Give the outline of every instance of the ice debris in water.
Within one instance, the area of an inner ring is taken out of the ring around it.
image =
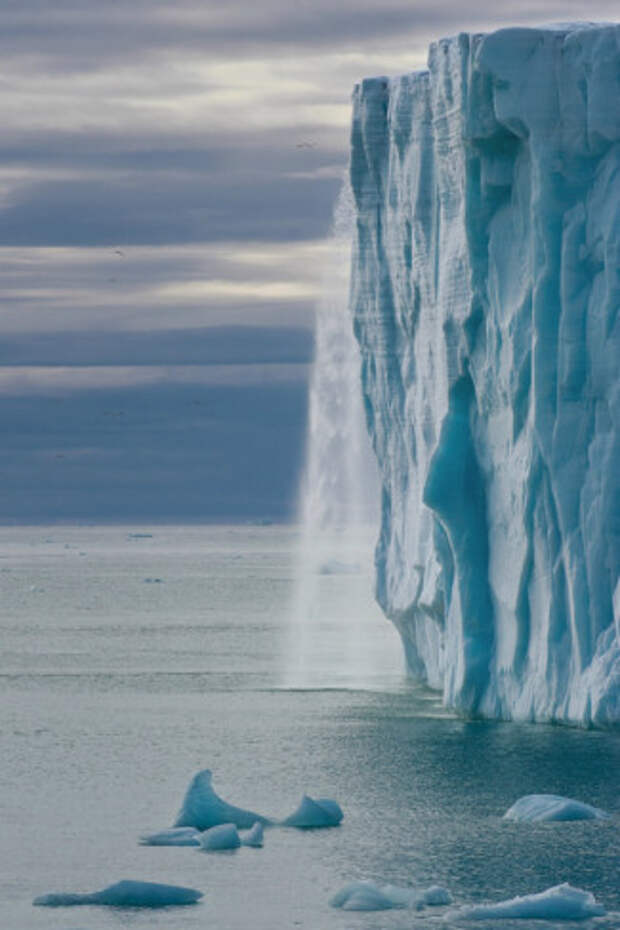
[[[608,819],[609,815],[604,811],[582,802],[572,799],[559,796],[543,794],[535,794],[521,797],[504,813],[504,819],[531,822],[557,821],[594,820]]]
[[[343,818],[343,811],[335,800],[324,798],[314,799],[304,794],[300,804],[294,812],[281,822],[282,825],[304,829],[338,826]]]
[[[251,829],[241,837],[241,844],[248,847],[259,848],[263,847],[264,828],[262,823],[258,822],[257,821]]]
[[[130,908],[155,908],[195,904],[203,896],[202,892],[186,887],[131,880],[123,880],[95,893],[80,894],[70,893],[54,893],[35,898],[33,904],[39,906],[59,907],[85,905],[97,905]]]
[[[421,909],[425,906],[436,906],[449,905],[452,901],[451,895],[446,889],[435,885],[425,890],[389,885],[380,886],[369,880],[363,880],[350,883],[333,896],[329,903],[332,907],[350,911],[368,911],[411,908]]]
[[[597,903],[592,893],[573,887],[569,884],[565,883],[539,893],[517,897],[495,903],[467,906],[447,915],[448,917],[473,920],[496,919],[565,920],[579,920],[605,915],[605,909]]]
[[[200,845],[204,851],[218,851],[235,849],[241,847],[241,840],[236,826],[232,823],[225,823],[210,828],[200,834]]]
[[[179,827],[161,831],[157,833],[143,836],[140,839],[140,845],[165,846],[200,846],[200,833],[195,827]]]
[[[181,810],[174,825],[176,827],[194,827],[199,830],[203,831],[220,824],[233,824],[240,829],[250,829],[257,823],[270,824],[269,819],[251,811],[236,807],[222,800],[214,791],[211,784],[212,773],[209,769],[202,770],[192,779],[184,799]]]

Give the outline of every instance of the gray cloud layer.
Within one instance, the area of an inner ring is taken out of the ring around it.
[[[580,0],[483,0],[470,9],[455,0],[332,0],[199,2],[160,0],[4,0],[0,38],[0,341],[0,413],[5,441],[0,519],[119,516],[130,499],[144,516],[233,515],[289,512],[300,455],[312,304],[316,299],[332,205],[347,158],[349,98],[354,82],[367,74],[392,74],[423,67],[429,40],[459,31],[587,17],[617,18],[617,0],[594,0],[585,10]],[[121,402],[132,410],[133,432],[101,418]],[[187,391],[211,397],[213,415],[195,419]],[[150,411],[161,409],[164,425],[149,434]],[[191,473],[189,496],[169,495]],[[256,475],[244,473],[249,448]]]

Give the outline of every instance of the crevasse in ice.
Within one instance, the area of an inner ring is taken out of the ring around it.
[[[461,35],[431,45],[428,70],[393,79],[369,78],[355,88],[350,172],[357,213],[351,295],[355,334],[359,342],[367,423],[382,474],[382,521],[376,553],[378,601],[402,634],[410,672],[442,691],[447,704],[469,713],[510,718],[606,724],[620,721],[620,431],[620,25],[580,24],[542,29],[506,29],[487,35]]]

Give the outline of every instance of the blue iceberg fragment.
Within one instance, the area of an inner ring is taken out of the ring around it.
[[[240,808],[227,803],[216,794],[212,787],[212,771],[205,769],[193,777],[185,796],[181,809],[174,825],[176,827],[194,827],[201,832],[219,824],[233,824],[240,829],[251,829],[256,822],[269,824],[271,820],[254,812]]]
[[[610,816],[604,811],[582,802],[572,799],[554,795],[540,794],[523,796],[515,802],[504,814],[504,819],[516,821],[533,822],[567,821],[586,820],[599,820],[606,819]]]
[[[98,892],[82,894],[68,893],[54,893],[35,898],[33,904],[37,906],[60,907],[84,905],[97,905],[126,908],[157,908],[195,904],[203,897],[202,892],[186,887],[132,880],[122,880]]]
[[[200,834],[200,845],[203,850],[208,851],[219,851],[235,849],[241,847],[241,840],[236,826],[230,822],[212,827]]]
[[[304,794],[298,807],[294,812],[281,822],[282,825],[304,829],[331,827],[339,825],[343,818],[343,813],[338,803],[331,799],[321,798],[316,800]]]

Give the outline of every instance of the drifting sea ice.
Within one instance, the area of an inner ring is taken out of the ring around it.
[[[208,851],[219,851],[235,849],[241,847],[241,841],[236,825],[231,823],[227,823],[212,827],[205,831],[200,836],[200,845],[203,850]]]
[[[37,906],[59,907],[85,905],[97,905],[128,908],[156,908],[196,904],[203,896],[202,892],[186,887],[131,880],[122,880],[98,892],[85,894],[57,893],[45,895],[34,899],[33,904]]]
[[[140,837],[140,845],[161,846],[200,846],[200,831],[193,827],[178,827],[164,830],[154,834],[147,835]]]
[[[350,911],[369,911],[411,908],[420,909],[425,906],[439,906],[451,904],[452,900],[450,893],[445,889],[437,885],[421,891],[416,889],[390,885],[380,886],[371,881],[364,880],[350,883],[331,898],[329,903],[332,907]]]
[[[559,796],[542,794],[538,794],[521,797],[504,813],[504,819],[527,822],[573,821],[578,820],[597,820],[606,819],[610,816],[604,811],[579,801]]]
[[[263,848],[264,828],[262,823],[258,822],[251,829],[241,837],[241,845],[254,848]]]
[[[300,804],[294,812],[282,821],[280,825],[306,829],[338,826],[343,818],[343,811],[335,800],[323,798],[314,799],[304,794]]]
[[[250,829],[257,823],[269,824],[271,820],[251,811],[236,807],[222,800],[214,791],[211,784],[212,774],[211,770],[205,769],[197,774],[192,780],[184,798],[181,810],[174,825],[176,827],[193,827],[202,831],[221,824],[234,824],[237,828]]]
[[[495,919],[565,920],[582,920],[592,917],[605,915],[605,909],[597,903],[592,893],[575,888],[566,883],[545,890],[540,893],[516,897],[512,899],[490,904],[467,906],[447,915],[449,917],[474,920]]]

